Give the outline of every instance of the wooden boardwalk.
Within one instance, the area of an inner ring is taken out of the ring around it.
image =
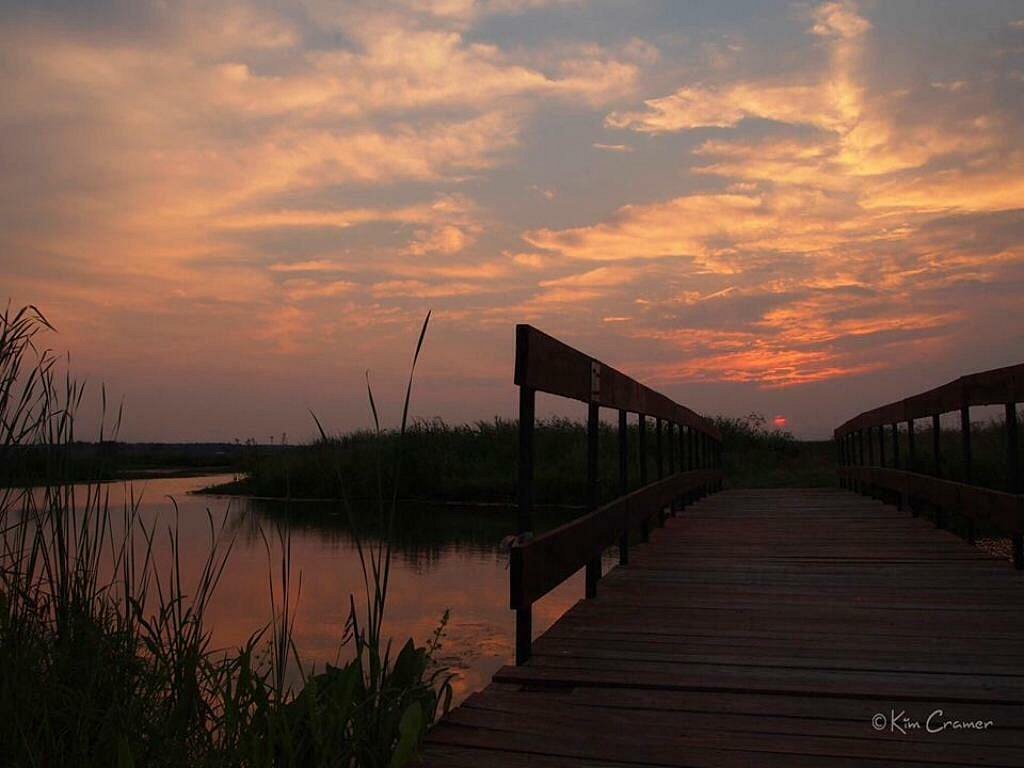
[[[811,768],[948,765],[1024,766],[1024,575],[927,521],[871,499],[840,490],[724,491],[703,499],[652,533],[650,543],[634,548],[629,565],[615,568],[600,582],[597,598],[579,602],[533,644],[533,657],[523,666],[502,668],[484,691],[471,696],[430,732],[423,756],[430,766],[717,766],[804,766]],[[989,728],[926,730],[930,714],[932,728],[951,721],[993,723]]]

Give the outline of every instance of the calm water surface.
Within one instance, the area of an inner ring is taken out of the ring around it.
[[[154,479],[110,486],[111,509],[118,509],[127,492],[141,497],[140,514],[149,523],[172,524],[176,517],[171,498],[177,503],[183,569],[188,579],[195,576],[210,550],[209,510],[217,526],[223,521],[235,545],[208,614],[215,647],[239,646],[270,618],[269,581],[271,570],[278,579],[280,563],[276,529],[287,521],[290,530],[293,580],[301,579],[293,637],[306,666],[313,662],[319,668],[346,658],[351,649],[340,647],[348,612],[349,594],[362,595],[362,577],[353,537],[346,524],[347,516],[336,506],[306,502],[272,502],[189,493],[231,477],[202,477]],[[393,560],[385,630],[398,644],[411,637],[421,644],[432,635],[446,609],[451,612],[440,660],[456,673],[454,684],[457,701],[486,685],[495,670],[513,660],[513,613],[508,607],[508,555],[499,548],[500,539],[514,528],[514,513],[501,507],[467,510],[409,505],[403,507]],[[583,574],[578,573],[534,606],[534,632],[542,633],[583,594]],[[274,545],[269,559],[261,528]]]

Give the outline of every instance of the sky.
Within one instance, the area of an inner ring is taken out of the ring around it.
[[[0,301],[37,304],[59,331],[48,340],[92,386],[94,410],[100,381],[126,406],[122,438],[136,440],[306,439],[312,435],[311,408],[334,431],[367,426],[366,371],[388,424],[394,424],[419,325],[433,312],[414,392],[413,415],[459,422],[515,415],[514,324],[529,322],[703,413],[779,417],[800,437],[822,437],[855,413],[971,372],[1022,361],[1024,350],[1024,7],[1018,2],[603,2],[583,0],[442,0],[251,2],[0,2]],[[542,397],[540,412],[582,416],[583,406]]]

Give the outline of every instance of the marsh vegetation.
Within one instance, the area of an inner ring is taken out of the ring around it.
[[[39,486],[0,488],[0,742],[9,765],[230,766],[400,766],[410,761],[429,724],[451,701],[449,673],[435,662],[447,622],[442,616],[429,642],[392,645],[384,629],[398,496],[381,480],[374,536],[363,536],[354,517],[349,521],[362,572],[360,599],[350,593],[344,635],[336,640],[350,649],[346,663],[315,670],[304,663],[294,643],[295,601],[301,590],[291,559],[291,532],[286,524],[259,530],[271,565],[267,574],[269,619],[233,650],[214,647],[207,613],[232,553],[234,536],[210,516],[206,552],[195,573],[185,573],[180,525],[155,525],[141,518],[138,500],[129,495],[117,506],[110,505],[110,487],[97,482],[75,485],[68,449],[75,441],[75,414],[86,392],[39,341],[51,329],[42,313],[28,307],[0,314],[0,464],[11,477],[24,476],[26,456],[43,475]],[[402,458],[401,427],[388,461],[397,479]],[[117,435],[120,412],[101,426],[100,443]],[[404,404],[407,415],[412,377]]]

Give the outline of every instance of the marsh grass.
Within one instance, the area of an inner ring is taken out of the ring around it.
[[[334,477],[323,470],[331,464],[344,467],[344,476],[355,480],[348,488],[355,497],[372,497],[376,451],[390,451],[394,442],[401,440],[411,461],[409,469],[395,485],[404,497],[447,502],[511,502],[515,498],[518,423],[514,420],[497,418],[464,425],[451,425],[439,419],[415,422],[405,433],[360,431],[342,435],[321,435],[314,443],[249,464],[242,480],[213,489],[276,498],[335,498],[338,493]],[[766,428],[764,418],[755,414],[744,418],[715,418],[723,436],[727,483],[732,487],[820,486],[837,484],[831,443],[796,441],[791,434]],[[541,505],[582,507],[586,498],[586,425],[562,417],[539,420],[535,428],[535,501]],[[599,437],[599,479],[601,499],[612,499],[619,493],[617,428],[602,422]],[[635,486],[640,475],[636,422],[631,418],[629,474]],[[656,477],[655,439],[652,428],[648,429],[648,478]],[[664,445],[664,464],[668,466],[667,436]]]
[[[514,420],[497,419],[455,426],[438,419],[414,422],[403,434],[393,430],[359,431],[341,435],[320,434],[314,442],[246,463],[242,479],[209,490],[274,498],[333,499],[339,497],[338,476],[327,468],[342,467],[349,494],[356,499],[374,498],[378,451],[393,452],[395,443],[401,440],[409,468],[396,480],[385,466],[385,478],[404,498],[448,502],[512,504],[515,498],[518,423]],[[831,441],[799,441],[789,432],[769,427],[761,414],[740,417],[712,417],[722,436],[726,488],[829,487],[837,485],[835,444]],[[581,507],[586,497],[586,428],[582,423],[562,418],[540,420],[535,429],[535,498],[538,505]],[[997,419],[972,423],[974,483],[1003,490],[1008,485],[1004,423]],[[615,427],[602,422],[599,439],[599,478],[601,499],[610,499],[618,494],[617,433]],[[941,472],[946,478],[963,479],[960,431],[946,428],[941,435]],[[917,472],[934,472],[930,430],[917,426]],[[636,425],[631,422],[629,472],[634,485],[639,475]],[[656,477],[654,435],[649,429],[648,478]],[[906,430],[900,433],[900,451],[904,468],[908,453]],[[477,510],[477,514],[501,515],[500,511]]]
[[[291,638],[301,578],[292,575],[290,528],[284,524],[263,535],[268,558],[270,620],[237,649],[213,649],[207,612],[232,551],[233,537],[209,515],[209,551],[197,575],[184,572],[176,517],[167,527],[142,522],[137,498],[129,496],[121,508],[112,509],[106,486],[99,483],[72,484],[66,449],[74,440],[75,413],[85,388],[58,370],[57,357],[38,345],[51,326],[32,306],[13,312],[9,307],[0,317],[0,467],[15,477],[26,445],[45,457],[45,482],[36,488],[0,488],[0,740],[5,764],[15,766],[97,765],[128,766],[399,766],[408,763],[433,718],[451,702],[447,673],[432,662],[443,638],[444,620],[431,640],[419,647],[410,640],[395,652],[383,631],[391,553],[389,539],[361,550],[367,618],[361,622],[354,598],[350,599],[346,636],[338,641],[352,645],[352,661],[320,671],[305,668]],[[386,532],[393,532],[397,495],[387,494],[383,471],[379,480],[380,509],[387,512]],[[117,434],[119,411],[109,436],[101,426],[101,441]],[[407,416],[412,380],[411,372],[405,410]],[[425,321],[413,365],[422,346]],[[402,454],[395,452],[395,476]],[[297,671],[299,684],[288,683]]]

